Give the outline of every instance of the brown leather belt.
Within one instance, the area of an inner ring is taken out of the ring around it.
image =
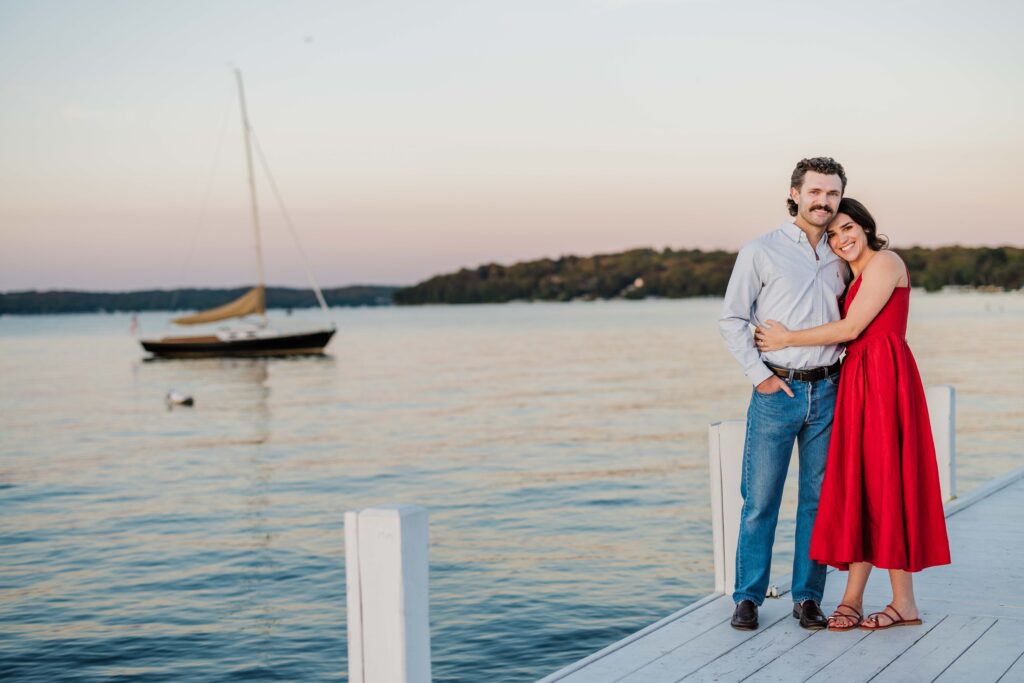
[[[835,364],[827,367],[820,367],[804,369],[794,369],[781,367],[767,364],[768,368],[776,375],[783,378],[801,381],[816,381],[824,379],[831,375],[840,372],[841,364],[838,360]]]

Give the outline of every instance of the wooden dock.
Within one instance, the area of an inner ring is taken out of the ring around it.
[[[1024,682],[1024,467],[945,505],[953,565],[928,569],[915,577],[915,590],[924,625],[871,632],[857,629],[846,633],[802,630],[793,616],[788,577],[777,583],[781,598],[766,600],[760,611],[760,629],[750,632],[731,629],[729,622],[734,607],[731,597],[718,592],[588,657],[542,679],[541,683],[656,683],[682,681],[832,681],[838,683],[865,681],[981,681]],[[874,571],[865,594],[865,611],[880,611],[891,597],[886,571]],[[846,574],[832,570],[829,574],[822,607],[828,615],[842,596]]]

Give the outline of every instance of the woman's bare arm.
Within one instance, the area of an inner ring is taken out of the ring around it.
[[[764,343],[758,346],[763,351],[770,351],[792,346],[823,346],[846,342],[855,339],[880,312],[899,283],[904,280],[905,266],[897,255],[888,251],[880,251],[869,263],[862,274],[859,290],[844,319],[804,330],[788,330],[780,323],[770,320],[757,330]]]

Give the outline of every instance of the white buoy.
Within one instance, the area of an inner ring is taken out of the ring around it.
[[[165,398],[166,403],[170,406],[176,405],[189,406],[194,406],[194,398],[191,396],[172,389],[168,393]]]

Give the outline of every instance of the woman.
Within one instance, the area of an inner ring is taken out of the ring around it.
[[[792,346],[812,346],[847,343],[821,496],[810,548],[810,558],[850,572],[842,601],[829,620],[829,630],[878,629],[922,623],[914,597],[911,572],[951,562],[930,424],[920,375],[905,338],[910,292],[909,273],[899,256],[885,249],[887,240],[877,234],[875,222],[863,203],[844,197],[827,231],[830,248],[849,264],[855,277],[846,292],[842,320],[795,332],[773,320],[754,331],[758,346],[764,352]],[[872,567],[888,569],[894,598],[885,609],[863,618],[863,594]]]

